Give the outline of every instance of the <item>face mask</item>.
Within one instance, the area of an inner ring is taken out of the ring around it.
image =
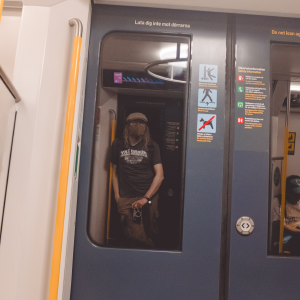
[[[145,126],[144,126],[140,124],[132,124],[130,127],[130,134],[136,137],[139,137],[144,135],[145,131]]]

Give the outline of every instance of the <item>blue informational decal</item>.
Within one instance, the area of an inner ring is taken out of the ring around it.
[[[204,88],[200,88],[198,91],[198,107],[207,107],[216,108],[217,106],[217,91],[216,89]]]
[[[215,133],[216,131],[216,115],[214,114],[198,114],[197,121],[197,132],[206,133]]]
[[[213,83],[217,83],[218,77],[218,66],[216,65],[200,64],[199,73],[199,80],[200,82]]]

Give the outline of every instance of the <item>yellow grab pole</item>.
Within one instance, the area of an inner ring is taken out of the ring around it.
[[[286,120],[285,124],[284,145],[284,153],[283,166],[281,180],[281,205],[280,222],[280,226],[279,247],[279,253],[280,255],[283,251],[283,246],[284,224],[285,214],[286,192],[286,179],[287,167],[288,147],[288,143],[289,125],[289,121],[290,99],[290,82],[288,82],[288,89],[286,109]]]
[[[72,26],[77,24],[77,29],[76,36],[74,40],[73,52],[71,69],[67,109],[65,127],[63,150],[61,164],[59,188],[57,206],[55,229],[54,238],[52,257],[51,275],[50,279],[49,300],[57,300],[58,292],[60,268],[62,247],[63,237],[64,221],[66,201],[68,180],[69,167],[71,148],[73,126],[75,107],[77,87],[79,66],[81,45],[82,41],[82,25],[79,19],[73,19],[68,23]]]
[[[284,155],[283,164],[281,190],[281,205],[280,224],[280,228],[279,247],[279,253],[281,254],[283,251],[283,245],[284,225],[285,212],[286,192],[286,177],[287,163],[288,143],[288,126],[285,126],[284,146]]]
[[[4,0],[0,0],[0,21],[1,23],[2,11],[3,13]]]
[[[110,163],[109,189],[108,198],[108,202],[107,221],[107,230],[106,237],[107,241],[109,240],[110,236],[110,224],[111,206],[112,188],[113,172],[112,163]],[[112,112],[114,117],[113,118],[111,128],[111,145],[115,138],[115,135],[116,119],[115,120],[116,115],[114,110],[110,110],[110,112]]]

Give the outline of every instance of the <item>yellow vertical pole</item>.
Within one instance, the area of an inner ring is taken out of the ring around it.
[[[284,226],[285,213],[286,193],[286,180],[287,168],[288,146],[289,122],[290,99],[290,82],[288,82],[288,91],[287,95],[286,114],[285,127],[284,142],[284,151],[283,166],[281,180],[281,207],[280,222],[280,226],[279,247],[279,254],[282,254],[283,250],[283,246]]]
[[[49,295],[48,300],[57,300],[58,292],[60,268],[62,247],[63,237],[64,221],[66,201],[68,181],[69,168],[71,148],[72,136],[74,117],[76,97],[78,78],[81,45],[82,41],[82,37],[77,34],[74,40],[72,61],[69,85],[69,89],[67,109],[65,125],[64,139],[60,175],[59,190],[58,194],[56,218],[54,238],[52,257],[51,273],[50,282]],[[80,26],[80,35],[82,34],[82,27],[81,22],[77,19],[73,19],[69,22],[71,26],[75,25]]]
[[[0,0],[0,21],[1,23],[2,11],[3,13],[4,0]]]
[[[112,164],[113,163],[110,163],[109,188],[108,198],[108,202],[107,221],[107,230],[106,237],[107,241],[109,240],[110,236],[110,224],[111,206],[112,188],[113,171]],[[116,126],[115,113],[113,110],[110,110],[114,115],[111,126],[111,145],[115,138],[115,130]]]

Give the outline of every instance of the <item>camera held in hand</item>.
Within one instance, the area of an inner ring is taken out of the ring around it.
[[[140,222],[142,218],[142,210],[138,209],[139,208],[134,208],[133,211],[133,221],[138,222]]]

